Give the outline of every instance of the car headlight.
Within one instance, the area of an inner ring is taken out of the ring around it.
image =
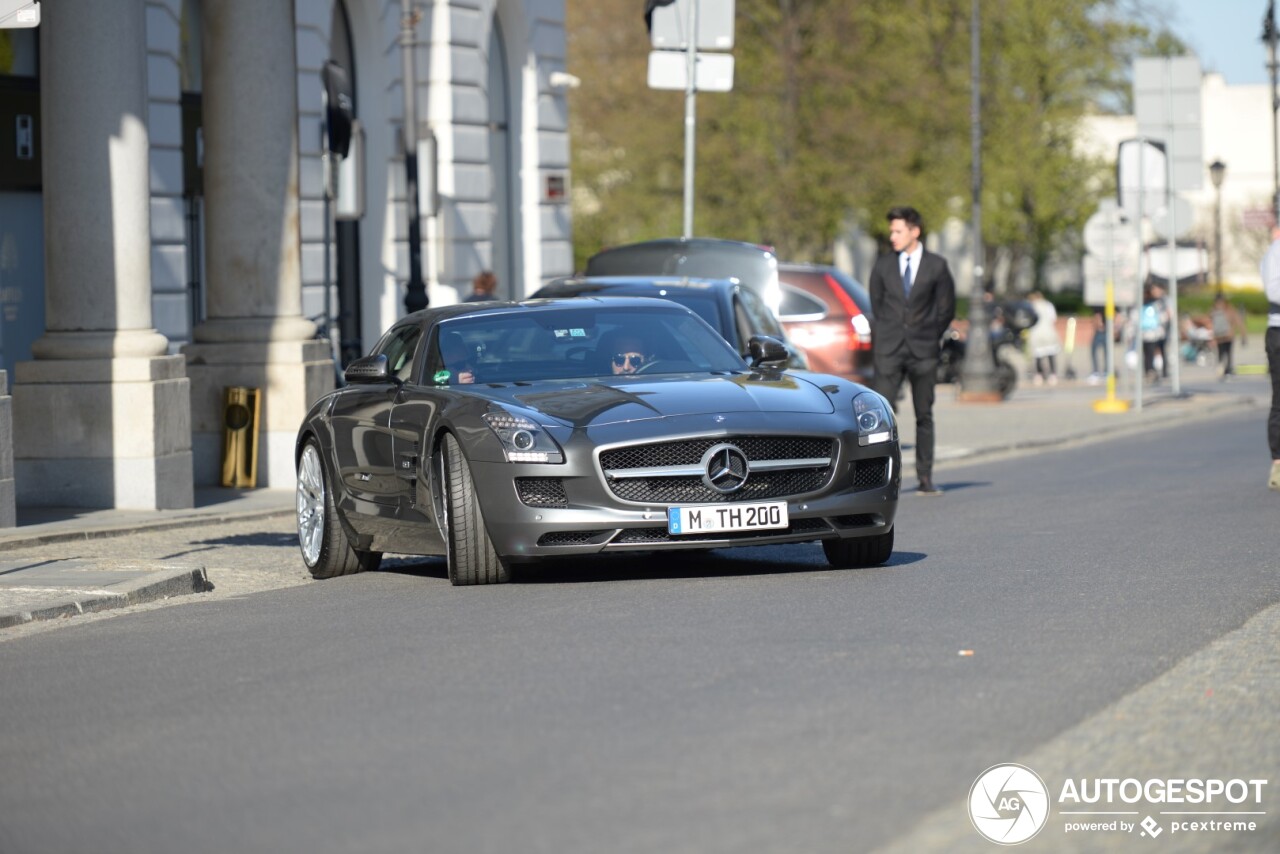
[[[558,444],[541,426],[529,419],[503,410],[493,410],[482,416],[486,424],[501,442],[507,462],[564,463],[564,455]]]
[[[864,392],[855,397],[853,403],[855,419],[858,427],[858,444],[864,446],[887,442],[893,438],[894,424],[891,412],[886,400],[881,396],[873,392]]]

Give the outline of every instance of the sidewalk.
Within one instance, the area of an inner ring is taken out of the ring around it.
[[[305,574],[295,548],[284,548],[292,533],[295,496],[292,490],[244,490],[210,488],[197,490],[193,509],[159,511],[56,509],[18,509],[18,526],[0,530],[0,629],[39,620],[66,617],[211,589],[206,569],[220,559],[223,566],[249,566],[253,572]],[[948,465],[998,454],[1016,453],[1156,429],[1228,412],[1254,410],[1262,420],[1270,401],[1269,378],[1264,374],[1245,374],[1222,384],[1211,370],[1183,364],[1181,397],[1173,397],[1167,383],[1144,390],[1144,410],[1118,414],[1095,413],[1092,404],[1105,396],[1105,387],[1067,380],[1055,387],[1034,387],[1022,380],[1010,400],[994,404],[960,403],[952,386],[939,386],[935,412],[938,440],[937,459],[943,487]],[[913,475],[914,420],[907,394],[899,406],[905,473]],[[164,531],[205,536],[194,544],[159,542]],[[1122,380],[1116,397],[1128,400],[1129,388]],[[250,560],[251,547],[275,546],[270,555],[260,548]],[[67,549],[73,543],[92,544],[93,549]],[[297,566],[278,567],[292,558]],[[281,583],[303,583],[291,577]]]
[[[957,398],[959,388],[948,385],[938,386],[935,408],[937,447],[934,454],[940,468],[957,461],[1003,453],[1025,451],[1146,431],[1252,406],[1263,420],[1270,403],[1269,377],[1264,373],[1241,374],[1221,383],[1214,369],[1181,364],[1181,396],[1172,395],[1169,380],[1143,389],[1142,411],[1131,406],[1127,413],[1105,414],[1094,411],[1093,403],[1106,397],[1105,384],[1090,385],[1083,379],[1064,381],[1053,387],[1034,387],[1024,375],[1009,400],[995,404],[962,403]],[[899,405],[899,424],[904,453],[904,473],[914,474],[914,424],[909,389],[905,387]],[[1128,379],[1122,377],[1116,388],[1116,399],[1132,402],[1132,392]]]
[[[275,520],[293,519],[295,495],[291,490],[246,490],[211,488],[197,490],[193,508],[182,510],[99,510],[43,508],[18,509],[16,527],[0,529],[0,630],[38,620],[56,619],[212,590],[205,566],[169,549],[141,549],[138,539],[166,531],[202,531],[212,526],[216,530],[247,524],[259,529]],[[67,553],[67,544],[92,542],[95,546],[88,554]]]

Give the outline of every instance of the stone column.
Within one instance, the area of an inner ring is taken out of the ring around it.
[[[189,508],[193,503],[189,389],[181,356],[167,356],[168,341],[152,327],[145,0],[61,0],[47,5],[40,28],[41,58],[46,332],[32,347],[34,360],[16,364],[13,396],[15,479],[18,505],[155,508]]]
[[[258,485],[276,488],[294,487],[293,442],[309,403],[333,387],[333,368],[327,343],[315,339],[315,326],[301,315],[301,296],[295,32],[292,3],[255,0],[218,0],[203,4],[203,107],[207,321],[193,329],[193,343],[184,348],[190,377],[196,483],[218,483],[223,439],[222,406],[224,386],[248,386],[262,389]]]

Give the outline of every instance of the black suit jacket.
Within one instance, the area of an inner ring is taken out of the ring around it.
[[[914,359],[937,359],[941,337],[955,317],[955,285],[945,258],[925,250],[922,254],[919,270],[915,273],[909,299],[904,293],[897,252],[883,255],[877,260],[870,277],[869,290],[875,322],[873,347],[876,359],[893,354],[905,346]]]

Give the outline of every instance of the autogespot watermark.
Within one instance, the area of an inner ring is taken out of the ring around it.
[[[1256,832],[1265,819],[1264,794],[1269,780],[1252,778],[1068,778],[1062,783],[1056,798],[1057,825],[1064,834],[1129,834],[1154,841],[1167,831],[1171,837],[1188,833],[1235,834]],[[971,787],[968,805],[971,821],[978,832],[991,841],[1003,845],[1015,845],[1031,839],[1049,823],[1054,800],[1042,778],[1027,766],[1001,763],[982,772]]]
[[[1032,769],[1016,764],[1001,764],[987,769],[976,779],[970,791],[969,802],[969,814],[974,827],[987,839],[1002,845],[1014,845],[1032,838],[1043,828],[1049,816],[1049,795],[1044,782]]]

